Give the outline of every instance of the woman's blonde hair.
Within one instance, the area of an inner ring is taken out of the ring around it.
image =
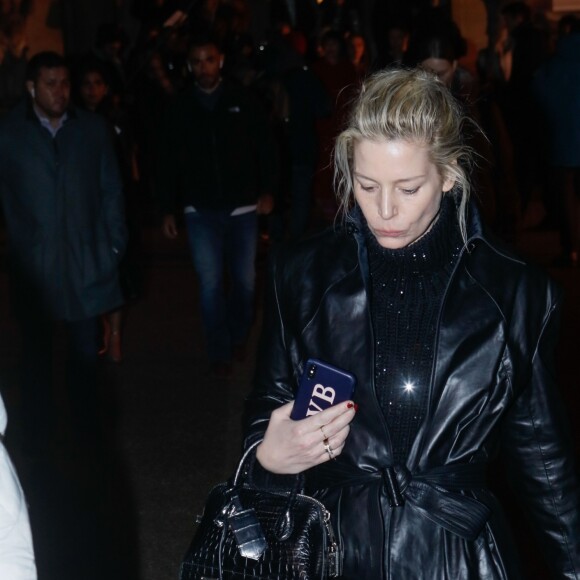
[[[470,190],[469,173],[473,164],[473,150],[464,142],[467,124],[477,127],[464,112],[462,107],[444,85],[436,76],[422,69],[385,69],[374,74],[365,81],[352,107],[347,127],[337,138],[334,151],[334,167],[336,192],[342,213],[346,217],[353,202],[353,159],[355,143],[363,139],[378,141],[402,140],[427,147],[432,161],[443,178],[451,177],[456,181],[449,194],[459,199],[458,217],[462,236],[466,240],[466,213]]]

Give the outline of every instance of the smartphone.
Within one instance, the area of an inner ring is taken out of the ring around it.
[[[296,421],[315,414],[329,407],[352,398],[356,382],[355,376],[349,372],[318,359],[308,358],[301,377],[297,394],[290,417]]]

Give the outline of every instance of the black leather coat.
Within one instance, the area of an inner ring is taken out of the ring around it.
[[[304,362],[310,355],[354,372],[358,380],[354,399],[360,406],[340,458],[308,471],[307,484],[329,507],[344,550],[344,578],[361,580],[520,579],[514,547],[498,501],[485,486],[484,470],[489,460],[501,452],[517,494],[541,539],[549,563],[558,578],[580,578],[580,498],[566,418],[554,384],[553,351],[557,336],[560,292],[544,273],[487,239],[475,210],[470,211],[469,236],[447,288],[440,313],[428,413],[412,447],[406,466],[392,466],[388,428],[374,390],[373,332],[368,301],[368,271],[365,245],[356,227],[325,232],[273,260],[273,273],[253,391],[248,399],[246,411],[246,445],[264,433],[271,410],[293,399]]]

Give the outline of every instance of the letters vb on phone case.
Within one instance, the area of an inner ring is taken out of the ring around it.
[[[353,393],[356,382],[354,375],[342,369],[317,359],[308,359],[305,366],[300,382],[296,399],[290,417],[294,419],[301,419],[315,414],[331,406],[350,399]]]

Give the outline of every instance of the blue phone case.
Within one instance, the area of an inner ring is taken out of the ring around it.
[[[351,399],[357,379],[349,372],[317,359],[308,359],[305,366],[300,382],[296,399],[290,417],[296,420],[313,415],[335,404]]]

